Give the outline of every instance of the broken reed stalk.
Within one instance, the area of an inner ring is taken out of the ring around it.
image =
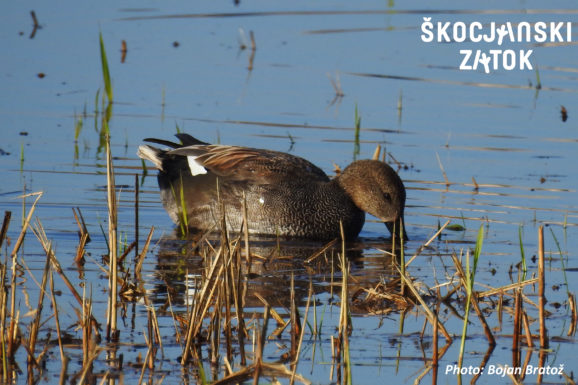
[[[519,339],[521,330],[522,306],[521,290],[517,289],[515,294],[514,311],[514,323],[513,327],[512,350],[512,366],[516,368],[519,367],[520,361],[520,349],[519,351],[520,344]]]
[[[534,345],[532,338],[528,316],[525,310],[523,310],[522,313],[522,318],[525,334],[527,346],[531,348],[535,346]],[[522,306],[523,308],[523,304],[522,302]]]
[[[234,253],[235,261],[231,265],[231,273],[233,288],[233,293],[234,303],[237,320],[237,335],[239,346],[240,364],[245,367],[246,361],[244,342],[246,331],[243,308],[243,300],[241,282],[241,252]],[[245,235],[245,240],[246,252],[249,253],[248,236],[248,232]],[[249,263],[249,272],[250,270],[250,261]]]
[[[291,275],[290,288],[290,319],[291,329],[290,334],[291,340],[290,355],[295,362],[297,358],[296,356],[297,352],[298,338],[297,338],[301,331],[302,327],[300,320],[296,299],[294,281],[294,275],[292,271]]]
[[[64,273],[60,264],[56,258],[52,250],[50,252],[50,259],[52,264],[52,268],[58,273],[68,288],[79,304],[80,306],[84,306],[84,301],[76,289]],[[91,314],[91,323],[95,336],[100,337],[99,325],[95,318]],[[46,236],[43,232],[40,236],[46,238]],[[44,244],[43,242],[40,243]]]
[[[142,336],[145,338],[145,342],[147,346],[147,352],[145,358],[142,362],[140,375],[137,383],[139,384],[143,384],[143,382],[145,371],[147,367],[147,365],[150,361],[152,350],[153,349],[152,344],[150,338],[147,338],[146,334]]]
[[[407,275],[401,275],[400,269],[398,269],[401,279],[405,281],[405,283],[412,293],[413,295],[418,301],[422,307],[425,312],[427,318],[432,326],[436,322],[438,323],[438,327],[446,339],[447,342],[451,344],[453,340],[452,338],[445,328],[443,324],[436,315],[433,314],[433,313],[419,293],[415,286],[411,280]]]
[[[248,212],[246,198],[244,191],[243,194],[243,208],[242,206],[243,214],[243,225],[244,223],[243,230],[244,238],[245,252],[245,256],[247,263],[247,274],[251,273],[252,260],[250,251],[249,238]]]
[[[92,309],[92,294],[87,300],[86,295],[86,286],[83,291],[82,306],[82,311],[80,323],[82,330],[82,345],[83,357],[82,364],[83,362],[81,379],[78,383],[83,384],[83,378],[85,378],[89,371],[92,371],[92,363],[98,354],[95,354],[97,346],[93,339],[92,327],[91,326],[93,318]]]
[[[474,291],[472,291],[472,295],[470,298],[470,302],[476,313],[480,321],[487,339],[491,346],[495,346],[496,342],[490,327],[487,322],[484,315],[479,306],[478,298],[478,294]],[[452,257],[455,267],[459,274],[462,286],[465,287],[467,285],[465,273],[461,264],[458,260],[455,254],[452,253]]]
[[[255,371],[253,377],[253,385],[257,385],[259,381],[263,360],[263,356],[265,341],[266,339],[269,316],[269,305],[266,304],[263,317],[263,323],[262,328],[259,332],[257,349],[255,361]]]
[[[406,269],[413,261],[413,260],[417,258],[419,254],[433,242],[451,222],[450,220],[447,220],[445,224],[439,228],[439,229],[428,241],[418,248],[418,249],[414,255],[410,260],[405,263]]]
[[[234,282],[232,280],[231,270],[230,268],[232,264],[233,255],[235,251],[229,253],[228,269],[226,270],[222,287],[222,303],[225,307],[225,317],[223,321],[223,328],[225,336],[226,354],[225,359],[229,361],[229,362],[233,360],[233,352],[232,347],[233,339],[231,318],[232,320],[231,303],[230,298],[234,298],[233,289]]]
[[[340,220],[340,230],[342,241],[342,249],[340,261],[342,271],[341,304],[340,309],[339,336],[340,344],[343,348],[342,349],[344,368],[344,384],[351,385],[352,383],[352,377],[350,356],[349,341],[350,319],[348,295],[349,264],[346,258],[345,236],[342,222]]]
[[[11,254],[11,284],[10,313],[11,317],[8,336],[6,352],[9,356],[13,353],[17,327],[16,307],[15,303],[16,301],[16,271],[18,252],[22,244],[34,212],[36,205],[43,194],[41,191],[36,193],[27,194],[22,196],[23,200],[27,197],[32,196],[37,196],[28,214],[24,220],[20,234],[15,244]]]
[[[540,280],[537,278],[533,278],[527,280],[506,285],[501,287],[488,290],[483,292],[477,293],[477,298],[480,299],[491,296],[495,295],[499,295],[503,296],[507,291],[517,289],[515,288],[520,288],[527,285],[531,285],[536,283]]]
[[[442,163],[441,162],[439,155],[436,152],[436,157],[438,161],[439,166],[442,172],[443,177],[445,181],[446,187],[449,187],[451,184],[448,178]]]
[[[11,217],[11,211],[5,211],[5,214],[2,226],[0,232],[0,250],[1,248],[4,240],[8,229]]]
[[[95,348],[94,350],[88,358],[87,362],[83,365],[80,380],[79,378],[78,384],[82,385],[86,383],[86,378],[91,371],[92,369],[92,364],[96,358],[100,355],[100,353],[103,349],[99,348]]]
[[[143,364],[143,371],[146,364],[150,370],[154,370],[154,364],[156,353],[156,348],[152,345],[156,341],[162,352],[163,348],[159,325],[154,305],[150,300],[144,287],[144,282],[139,279],[139,291],[143,294],[143,299],[147,312],[147,331],[148,337],[144,335],[148,347],[147,356]],[[152,228],[147,241],[149,241],[154,228]],[[143,250],[146,254],[146,250],[148,247],[148,242]],[[140,277],[140,269],[139,267],[138,277]]]
[[[379,160],[380,155],[381,151],[381,147],[378,143],[372,157],[372,160]]]
[[[135,280],[140,282],[143,283],[140,277],[143,263],[146,255],[148,251],[149,246],[153,236],[155,228],[154,226],[151,226],[151,228],[148,235],[143,248],[141,252],[137,258],[135,262],[134,276]],[[144,291],[144,286],[143,289]]]
[[[569,293],[568,294],[568,301],[570,309],[572,314],[571,321],[567,334],[567,336],[572,336],[575,334],[576,330],[576,326],[578,318],[577,308],[576,303],[576,298],[575,294]]]
[[[200,291],[195,298],[194,304],[190,311],[189,315],[187,331],[185,338],[185,346],[182,357],[181,362],[183,366],[188,362],[192,348],[193,340],[197,338],[199,334],[202,322],[209,307],[215,291],[218,286],[216,277],[220,277],[222,275],[224,268],[224,264],[220,262],[223,248],[219,248],[210,267],[209,272]]]
[[[75,259],[74,259],[77,264],[81,263],[84,259],[85,249],[86,243],[90,242],[90,238],[84,219],[80,210],[77,206],[76,210],[72,207],[73,214],[79,228],[79,244],[77,247],[77,253]]]
[[[210,384],[214,385],[227,385],[243,383],[255,377],[253,376],[257,368],[257,364],[253,364],[244,368],[243,368],[236,372],[229,375],[224,378],[215,381]],[[267,363],[263,362],[259,366],[260,373],[265,376],[276,378],[290,378],[292,374],[284,365]],[[295,375],[297,380],[306,385],[311,385],[311,382],[299,375]],[[202,378],[199,382],[204,384]],[[279,384],[279,381],[274,382]]]
[[[545,293],[544,248],[543,225],[541,225],[538,230],[538,251],[539,255],[538,270],[538,282],[539,308],[540,340],[540,345],[542,349],[547,349],[549,344],[548,342],[547,331],[545,323],[545,303],[546,305]]]
[[[73,214],[77,223],[80,232],[79,235],[86,234],[88,234],[88,232],[84,218],[79,207],[75,207],[77,208],[72,208]],[[88,240],[89,242],[90,240],[90,236]]]
[[[117,259],[117,264],[121,265],[125,262],[124,261],[128,255],[136,246],[136,241],[134,241],[126,247],[123,253]]]
[[[434,311],[434,315],[435,317],[433,327],[433,338],[432,345],[433,343],[432,362],[432,384],[437,384],[437,377],[439,364],[438,363],[439,359],[438,354],[438,318],[437,318],[439,311],[439,306],[440,302],[438,301],[436,304],[436,308]],[[439,294],[439,288],[437,293]]]
[[[295,358],[292,364],[293,368],[291,377],[289,385],[293,385],[296,377],[296,372],[301,348],[305,330],[302,326],[296,353]],[[306,323],[308,318],[308,313],[310,305],[311,298],[313,294],[313,284],[310,279],[308,298],[305,311],[304,319],[304,323]]]
[[[89,234],[88,233],[84,233],[83,235],[82,233],[77,249],[77,253],[74,259],[76,263],[77,263],[81,262],[84,258],[85,250],[85,246],[89,238]]]
[[[40,326],[41,317],[43,308],[44,297],[46,292],[46,286],[50,269],[50,255],[51,254],[47,253],[46,260],[42,280],[42,282],[40,286],[38,302],[35,316],[30,328],[28,343],[28,358],[29,362],[33,362],[36,366],[38,363],[34,356],[35,347],[37,340],[38,333]],[[49,244],[48,249],[52,248]]]
[[[150,370],[154,369],[154,365],[156,353],[156,348],[153,346],[154,340],[161,350],[161,354],[163,349],[162,340],[160,332],[158,320],[154,306],[149,300],[146,301],[148,302],[147,309],[147,330],[149,335],[148,339],[149,341],[149,349],[151,352],[149,359],[148,366]]]
[[[54,289],[54,284],[53,273],[54,272],[50,271],[50,280],[49,285],[51,296],[51,300],[54,313],[55,326],[57,334],[59,348],[62,364],[64,368],[68,364],[68,359],[64,352],[63,346],[60,326],[58,309],[56,301]]]
[[[117,249],[117,205],[116,198],[115,179],[111,152],[110,143],[110,135],[106,134],[106,141],[107,171],[107,197],[108,207],[109,243],[110,247],[109,252],[109,286],[107,310],[107,340],[111,341],[117,339],[117,310],[118,288],[117,284],[118,280]]]

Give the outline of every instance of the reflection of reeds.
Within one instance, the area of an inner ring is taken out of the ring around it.
[[[539,256],[538,263],[538,284],[539,308],[540,340],[540,345],[542,349],[547,349],[549,344],[548,343],[547,331],[545,323],[545,284],[544,249],[543,226],[540,226],[538,233],[538,252]]]

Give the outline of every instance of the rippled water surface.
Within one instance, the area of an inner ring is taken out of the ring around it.
[[[421,251],[407,271],[421,287],[444,295],[458,282],[451,256],[472,250],[481,224],[485,234],[474,287],[478,292],[519,281],[522,243],[527,265],[527,280],[537,275],[538,226],[545,225],[547,324],[551,344],[543,365],[563,368],[572,378],[578,352],[574,334],[567,336],[572,319],[567,294],[576,292],[578,201],[576,101],[578,90],[577,24],[572,24],[572,42],[426,43],[421,40],[423,20],[472,23],[575,22],[577,11],[572,1],[448,2],[261,2],[100,2],[89,4],[66,2],[7,3],[0,15],[0,44],[4,54],[0,70],[0,171],[0,210],[13,212],[2,254],[9,256],[34,197],[20,198],[23,193],[43,191],[34,215],[42,224],[66,275],[77,289],[93,293],[95,318],[105,324],[107,277],[100,267],[107,250],[106,158],[101,139],[104,89],[99,46],[99,32],[106,46],[114,96],[109,122],[119,202],[119,240],[126,246],[138,236],[140,250],[152,225],[155,229],[143,267],[144,284],[158,313],[163,345],[153,372],[146,371],[145,381],[169,383],[200,382],[194,370],[182,370],[178,359],[183,353],[167,301],[175,313],[184,314],[195,290],[190,283],[202,272],[201,256],[191,248],[191,241],[176,239],[173,225],[159,202],[155,170],[144,171],[135,151],[145,137],[171,138],[179,129],[205,141],[286,151],[310,160],[330,174],[357,158],[370,158],[378,145],[387,152],[386,160],[397,169],[407,188],[406,226],[411,239],[405,246],[406,259]],[[359,303],[360,290],[395,280],[399,275],[386,251],[391,248],[384,226],[369,217],[358,241],[349,245],[351,320],[350,352],[353,382],[366,384],[431,382],[432,330],[419,306],[386,314]],[[255,241],[254,252],[265,259],[248,279],[245,313],[254,326],[263,321],[263,298],[287,320],[289,316],[289,286],[293,275],[300,314],[304,317],[310,281],[314,289],[315,310],[308,313],[309,324],[321,327],[315,338],[307,327],[296,372],[313,383],[327,384],[339,381],[332,363],[331,338],[338,333],[341,274],[337,262],[339,244],[310,263],[304,262],[324,245]],[[489,366],[512,365],[513,300],[506,295],[504,311],[497,312],[499,295],[481,303],[498,345],[491,351],[478,318],[471,314],[463,366],[487,367],[477,383],[509,383],[509,378],[488,374]],[[108,371],[126,383],[137,383],[142,371],[138,356],[146,356],[146,307],[141,301],[125,304],[120,330],[123,370],[114,369],[101,353],[92,370],[100,376]],[[41,278],[46,256],[37,238],[29,232],[19,253],[21,289],[16,298],[23,336],[36,306]],[[533,70],[459,71],[462,49],[496,49],[531,50]],[[58,275],[54,275],[62,329],[70,339],[68,382],[82,369],[82,354],[75,342],[83,337],[75,327],[78,304]],[[462,293],[440,306],[440,319],[455,338],[440,360],[438,383],[456,383],[457,377],[445,369],[457,362],[464,314]],[[50,302],[46,299],[37,353],[47,348],[40,383],[61,382],[60,358]],[[86,263],[81,269],[73,262],[80,237],[72,209],[79,207],[91,238]],[[537,286],[524,287],[530,331],[538,336]],[[279,362],[290,342],[286,332],[266,345],[264,361]],[[223,360],[214,368],[206,357],[202,362],[208,379],[223,378]],[[19,383],[24,383],[27,374],[26,351],[21,347],[14,356],[20,367]],[[539,348],[522,348],[522,360],[539,367]],[[422,251],[421,246],[449,219],[453,226]],[[135,174],[140,191],[138,229],[135,233]],[[545,375],[544,382],[565,383],[564,375]],[[355,109],[362,122],[356,143]],[[529,374],[522,382],[535,383],[538,376]],[[35,29],[31,10],[35,13],[39,25]],[[426,294],[429,305],[435,309],[433,298]],[[232,369],[240,369],[237,355]]]

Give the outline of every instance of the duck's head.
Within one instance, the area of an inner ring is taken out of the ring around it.
[[[404,240],[408,240],[404,223],[404,211],[406,196],[405,187],[400,177],[390,166],[383,162],[375,160],[360,160],[354,162],[346,168],[337,178],[338,183],[347,193],[355,204],[362,210],[374,216],[385,223],[392,236],[399,237],[401,226]]]

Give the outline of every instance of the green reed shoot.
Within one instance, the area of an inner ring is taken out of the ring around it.
[[[470,262],[469,251],[466,255],[466,286],[467,296],[462,335],[460,349],[458,364],[461,368],[463,361],[463,357],[465,346],[465,340],[467,333],[467,329],[470,307],[470,306],[477,267],[479,257],[481,253],[483,241],[483,223],[478,232],[474,253],[473,258],[473,266],[470,270]]]
[[[182,179],[182,175],[181,175],[179,192],[179,196],[177,198],[177,194],[175,190],[174,185],[171,184],[171,189],[175,202],[179,202],[181,210],[179,212],[180,217],[179,222],[181,233],[184,236],[188,234],[188,216],[187,211],[184,194],[184,189]]]
[[[399,123],[401,123],[402,118],[403,104],[403,94],[401,89],[400,89],[397,106],[398,122]]]
[[[550,226],[550,230],[555,243],[558,250],[559,256],[560,254],[560,259],[563,275],[567,293],[570,295],[571,294],[569,290],[568,281],[566,273],[565,263],[564,260],[564,256],[559,243],[552,228]]]
[[[110,74],[107,57],[103,39],[101,31],[99,34],[100,52],[102,70],[105,89],[109,104],[113,102],[113,91],[111,81]]]
[[[98,224],[99,222],[99,227],[107,248],[107,254],[110,254],[110,247],[107,235],[102,222],[99,217]]]
[[[540,76],[539,71],[537,66],[535,71],[536,75],[536,84],[535,88],[538,90],[542,88],[541,79],[540,81]]]
[[[25,144],[21,143],[20,154],[20,170],[21,174],[23,171],[24,159],[24,145]]]
[[[288,152],[291,152],[293,149],[296,142],[293,136],[288,132],[287,131],[287,136],[290,142],[290,146],[288,150]]]
[[[83,119],[81,114],[81,116],[77,116],[75,112],[74,116],[75,120],[74,143],[75,141],[75,144],[78,140],[78,139],[83,127]]]
[[[145,179],[148,175],[148,170],[145,162],[144,159],[141,159],[142,174],[141,179],[140,185],[143,186],[144,184]]]
[[[177,195],[173,184],[170,185],[171,189],[171,192],[176,203],[177,199]],[[179,224],[181,232],[181,234],[184,234],[184,228],[183,221],[179,220]]]
[[[100,112],[99,108],[100,94],[100,88],[96,91],[94,99],[94,109],[93,111],[95,119],[95,131],[98,132],[98,123],[97,125],[98,120],[98,116]]]
[[[74,158],[75,166],[79,157],[78,143],[78,139],[83,126],[83,118],[81,114],[81,116],[77,116],[75,112],[74,116],[75,122],[74,143]]]
[[[356,102],[354,114],[355,131],[354,140],[354,161],[360,153],[360,135],[361,121],[361,117],[358,112],[358,107]]]
[[[523,282],[526,278],[527,270],[527,266],[526,262],[525,255],[522,238],[522,230],[523,228],[521,224],[519,227],[519,240],[521,257],[522,269],[523,274],[522,276],[522,280]]]
[[[188,232],[188,219],[187,208],[185,203],[184,192],[184,188],[182,184],[182,178],[181,181],[180,198],[181,210],[182,222],[184,223],[185,231],[186,232]]]

